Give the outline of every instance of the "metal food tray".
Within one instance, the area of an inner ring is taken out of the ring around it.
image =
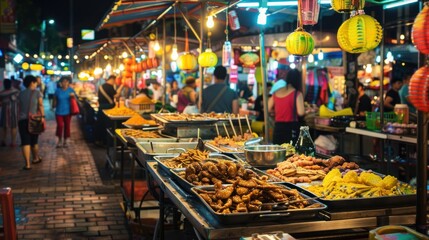
[[[244,153],[244,145],[239,151],[239,148],[229,147],[227,145],[223,148],[221,148],[213,144],[212,144],[208,141],[204,144],[206,144],[206,146],[214,151],[227,154],[233,154]],[[231,149],[231,151],[225,151],[225,149]],[[234,151],[235,150],[237,151]]]
[[[158,169],[160,169],[166,173],[170,176],[172,175],[170,170],[171,168],[165,165],[163,162],[170,159],[178,156],[180,154],[169,154],[167,155],[162,155],[154,156],[153,158],[158,164]],[[218,153],[209,153],[208,157],[217,158],[233,161],[237,161],[236,160],[231,158],[228,156]]]
[[[177,183],[180,188],[187,192],[191,192],[191,188],[193,187],[202,186],[213,186],[211,185],[195,185],[183,178],[179,175],[180,172],[184,172],[187,168],[176,168],[174,169],[170,169],[172,180],[173,180]],[[257,169],[248,169],[254,172],[259,176],[267,176],[268,178],[268,182],[274,183],[275,182],[281,182],[280,180],[273,176],[269,175],[264,172]],[[237,163],[237,160],[230,160],[233,161]]]
[[[158,138],[137,138],[121,134],[123,133],[121,132],[119,133],[123,138],[127,140],[127,141],[136,145],[139,143],[148,142],[177,142],[178,139],[174,137],[173,137],[163,134],[158,130],[157,133],[160,137]]]
[[[208,117],[204,119],[195,119],[177,120],[173,120],[167,119],[163,116],[176,115],[180,115],[176,113],[160,113],[158,114],[151,114],[151,115],[154,119],[159,121],[165,124],[168,123],[173,123],[192,124],[203,123],[201,124],[214,123],[218,121],[218,119],[216,118],[210,118]],[[191,115],[193,114],[188,114]]]
[[[103,112],[109,119],[114,120],[126,120],[132,117],[131,115],[116,116],[112,115],[106,113],[106,110],[102,110]]]
[[[216,213],[198,193],[198,190],[213,191],[215,186],[198,186],[191,188],[192,191],[202,203],[211,215],[219,222],[223,224],[234,225],[254,222],[279,221],[286,221],[290,222],[296,220],[310,219],[317,217],[319,211],[326,209],[327,207],[326,205],[314,199],[310,199],[311,197],[304,193],[300,193],[305,199],[309,199],[310,204],[318,204],[319,207],[299,209],[273,210],[267,210],[254,212],[240,213],[234,213],[226,214]],[[283,183],[274,183],[289,189],[291,188]]]
[[[366,209],[385,208],[396,207],[415,206],[417,199],[416,194],[409,194],[407,195],[385,196],[380,197],[362,198],[358,198],[342,199],[334,200],[319,198],[319,201],[327,205],[329,210],[335,210],[339,209],[343,210],[350,209],[356,210],[357,209]],[[321,181],[315,181],[311,183],[299,183],[295,185],[288,183],[302,193],[303,193],[312,197],[318,197],[317,195],[310,191],[304,188],[305,187],[314,184],[321,184]]]
[[[160,129],[161,127],[160,125],[146,124],[140,124],[136,125],[123,123],[121,124],[128,128],[133,129],[142,129],[147,128]]]

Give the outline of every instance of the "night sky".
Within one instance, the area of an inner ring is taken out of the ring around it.
[[[41,3],[40,5],[42,10],[41,15],[42,19],[55,19],[55,26],[59,32],[63,32],[67,36],[71,27],[70,20],[70,1],[73,3],[73,30],[75,42],[78,42],[80,38],[80,29],[95,29],[101,20],[113,4],[115,0],[39,0]],[[96,38],[98,33],[96,31]]]

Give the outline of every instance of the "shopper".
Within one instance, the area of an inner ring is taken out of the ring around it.
[[[225,113],[232,113],[237,114],[239,110],[238,101],[238,96],[236,92],[231,89],[225,84],[225,80],[227,76],[227,71],[225,67],[221,66],[217,66],[215,69],[213,74],[214,78],[214,84],[204,89],[202,93],[202,98],[201,112],[210,113],[208,112]]]
[[[57,82],[55,81],[55,77],[56,76],[52,75],[50,77],[49,83],[48,81],[46,88],[46,91],[48,95],[48,99],[50,104],[50,108],[52,109],[54,96],[55,93],[57,88]]]
[[[371,100],[369,96],[365,94],[364,86],[362,83],[358,83],[358,99],[355,111],[355,115],[360,116],[366,116],[366,112],[371,112],[372,110]]]
[[[97,118],[98,122],[96,126],[96,145],[105,145],[107,140],[106,129],[109,126],[107,118],[103,112],[106,109],[110,109],[115,107],[115,101],[121,94],[122,90],[124,86],[123,82],[116,90],[115,87],[115,83],[116,75],[110,75],[103,85],[100,86],[98,90],[98,100],[99,106],[97,114]]]
[[[196,101],[197,97],[196,90],[196,80],[193,76],[188,76],[185,81],[185,85],[178,93],[178,98],[177,111],[180,113],[184,112],[185,108],[189,106],[196,106]]]
[[[180,89],[179,90],[178,82],[175,80],[174,79],[171,83],[171,87],[169,93],[169,97],[170,105],[175,108],[177,108],[178,100],[178,93]]]
[[[301,89],[301,74],[297,69],[292,69],[287,73],[286,80],[279,80],[274,85],[271,92],[272,96],[268,102],[268,108],[270,112],[274,111],[275,123],[273,138],[273,143],[276,144],[291,143],[289,142],[295,143],[299,135],[300,127],[299,117],[305,115],[303,96]]]
[[[403,84],[399,91],[399,94],[401,99],[401,103],[403,104],[407,104],[410,113],[416,113],[416,109],[412,103],[410,102],[409,93],[409,84],[411,76],[410,74],[405,74],[403,78]]]
[[[17,122],[18,116],[18,98],[19,92],[16,88],[12,88],[12,81],[9,79],[4,79],[3,84],[4,90],[0,92],[1,113],[0,118],[0,130],[1,136],[0,145],[2,146],[6,146],[8,132],[10,132],[11,141],[9,147],[16,147]]]
[[[71,82],[72,78],[68,76],[64,76],[59,79],[60,88],[56,89],[53,100],[53,108],[55,108],[55,114],[57,125],[56,132],[57,140],[58,138],[56,147],[59,148],[63,147],[66,148],[69,146],[67,141],[70,137],[70,124],[71,120],[70,105],[70,98],[73,97],[77,98],[75,91],[69,86]]]
[[[38,135],[29,133],[28,128],[28,117],[29,113],[35,114],[39,111],[44,118],[43,97],[42,93],[37,89],[37,78],[31,75],[29,75],[24,78],[24,85],[26,89],[20,92],[18,97],[19,107],[19,120],[18,125],[21,142],[22,152],[25,162],[24,170],[31,170],[30,156],[31,154],[33,159],[32,163],[36,164],[41,162],[42,158],[39,156]]]
[[[384,99],[384,112],[393,112],[394,110],[394,106],[401,103],[401,99],[398,91],[401,89],[402,85],[402,79],[395,77],[393,78],[392,78],[390,82],[391,86],[392,87],[388,90]]]

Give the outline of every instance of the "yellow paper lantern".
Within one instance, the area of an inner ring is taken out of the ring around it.
[[[353,11],[354,10],[361,10],[364,8],[365,4],[365,0],[331,0],[331,5],[334,10],[340,13]]]
[[[23,62],[21,66],[23,70],[28,70],[29,68],[29,63],[25,62]]]
[[[184,71],[192,71],[196,69],[197,65],[197,59],[195,55],[189,52],[186,52],[180,56],[179,57],[177,61],[177,64],[178,68]]]
[[[299,27],[293,32],[294,33],[289,34],[286,40],[286,48],[290,54],[301,56],[304,56],[309,54],[313,52],[314,46],[314,40],[311,35],[310,33],[306,32],[303,28]]]
[[[43,65],[39,64],[30,64],[30,70],[37,71],[39,71],[43,70]]]
[[[204,51],[206,52],[201,53],[198,58],[198,64],[199,64],[203,67],[213,67],[217,65],[218,59],[215,53],[214,54],[210,48],[208,48]]]
[[[381,41],[383,36],[383,30],[381,26],[377,20],[370,16],[363,14],[354,16],[347,20],[342,24],[338,30],[337,35],[337,40],[340,48],[347,52],[352,53],[361,53],[369,51],[377,47]]]

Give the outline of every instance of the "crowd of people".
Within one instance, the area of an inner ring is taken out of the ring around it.
[[[19,132],[20,142],[25,163],[24,169],[31,169],[31,163],[38,163],[43,160],[38,154],[38,135],[29,133],[27,129],[29,114],[39,112],[44,116],[43,98],[48,98],[50,110],[54,112],[57,125],[56,132],[56,148],[67,148],[70,135],[70,123],[72,115],[70,111],[70,98],[77,98],[77,94],[70,85],[72,81],[71,77],[63,76],[59,79],[53,74],[44,80],[39,76],[28,75],[23,80],[13,79],[3,79],[3,88],[0,92],[0,147],[17,147],[17,133]],[[226,68],[222,66],[217,66],[214,71],[212,84],[202,89],[198,89],[197,79],[189,75],[184,81],[184,85],[181,89],[176,80],[171,81],[167,89],[167,95],[165,100],[181,113],[211,112],[235,114],[239,112],[239,98],[253,103],[254,109],[248,113],[255,116],[255,121],[264,122],[264,113],[263,94],[258,95],[255,101],[254,97],[254,84],[247,84],[237,91],[232,90],[227,83],[228,74]],[[279,144],[297,141],[301,119],[305,113],[301,73],[294,69],[288,72],[284,79],[278,79],[267,84],[269,118],[274,120],[273,143]],[[117,85],[117,79],[116,75],[110,75],[97,89],[99,110],[97,114],[98,123],[95,130],[96,142],[105,145],[106,137],[106,130],[110,122],[101,110],[115,107],[124,87],[124,83]],[[392,112],[396,104],[407,104],[411,113],[416,113],[415,109],[409,101],[409,80],[411,75],[407,74],[402,78],[392,78],[390,82],[391,86],[384,96],[383,112]],[[370,97],[366,94],[364,85],[358,82],[357,91],[357,99],[353,114],[364,117],[366,112],[373,111],[375,107]],[[156,79],[149,86],[145,85],[139,89],[137,96],[144,95],[156,101],[161,101],[165,92],[162,85]],[[202,91],[202,101],[200,101],[198,91]],[[269,124],[263,124],[264,128]],[[201,106],[197,105],[201,102]]]

